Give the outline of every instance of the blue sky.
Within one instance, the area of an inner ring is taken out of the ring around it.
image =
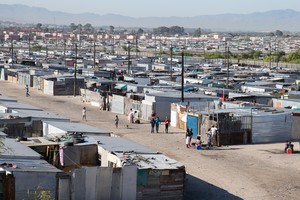
[[[0,0],[0,4],[22,4],[30,6],[42,7],[52,11],[60,11],[72,13],[81,13],[88,12],[102,15],[111,13],[134,17],[147,17],[151,16],[164,17],[172,16],[187,17],[202,15],[208,15],[229,13],[240,14],[244,14],[256,12],[261,12],[282,9],[291,9],[299,11],[300,9],[300,0]]]

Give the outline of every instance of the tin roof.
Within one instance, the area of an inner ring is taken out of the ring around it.
[[[29,147],[38,146],[54,145],[58,145],[61,143],[57,142],[55,142],[45,139],[47,138],[41,137],[34,137],[32,138],[28,138],[27,141],[20,141],[20,143]]]
[[[43,120],[43,122],[48,124],[65,131],[70,133],[75,132],[77,132],[87,134],[108,134],[111,132],[103,130],[92,126],[86,125],[88,124],[70,122],[55,121],[51,121]]]
[[[1,95],[0,96],[0,101],[6,101],[13,102],[17,102],[17,100],[7,96]]]
[[[9,109],[20,109],[35,110],[42,110],[41,108],[35,107],[31,105],[17,102],[8,102],[0,101],[0,105]]]
[[[167,169],[175,169],[184,168],[184,165],[177,161],[166,156],[162,154],[149,154],[129,153],[124,153],[126,154],[120,153],[116,153],[117,156],[122,160],[124,164],[133,164],[137,165],[138,169],[162,169],[160,170]]]
[[[18,114],[17,115],[21,117],[29,117],[45,119],[52,119],[65,120],[70,121],[69,118],[62,116],[52,112],[37,110],[30,110],[14,109]]]
[[[164,155],[149,148],[124,138],[120,137],[97,136],[99,137],[93,137],[98,141],[98,145],[110,152],[113,153],[120,158],[124,165],[128,164],[132,164],[136,165],[140,169],[173,169],[184,168],[184,165],[175,160],[172,159]]]
[[[99,136],[94,136],[93,138],[98,141],[99,146],[111,152],[132,152],[148,154],[155,154],[158,152],[142,145],[134,142],[125,138],[119,137]]]
[[[4,146],[1,147],[1,153],[0,158],[10,158],[35,159],[40,159],[41,155],[36,152],[30,148],[16,141],[15,139],[6,138],[1,140],[2,141]]]
[[[15,171],[30,172],[52,172],[56,173],[58,172],[62,172],[62,171],[56,168],[44,160],[39,159],[39,160],[28,159],[12,158],[1,158],[0,156],[0,168],[2,168],[5,170],[13,172]]]
[[[181,92],[177,92],[172,91],[168,92],[154,93],[150,93],[146,95],[158,97],[177,98],[181,98]],[[187,99],[195,99],[199,98],[208,99],[219,99],[218,97],[210,96],[202,94],[196,93],[184,93],[184,98]]]

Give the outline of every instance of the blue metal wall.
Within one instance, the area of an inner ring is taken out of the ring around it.
[[[198,132],[198,117],[190,115],[187,115],[187,128],[192,128],[193,130],[193,138],[197,138]]]

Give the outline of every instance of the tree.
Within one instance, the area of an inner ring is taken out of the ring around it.
[[[201,35],[201,28],[198,28],[194,31],[193,36],[198,37],[202,36]]]
[[[249,57],[249,58],[253,59],[257,59],[261,56],[262,52],[260,51],[252,50],[251,52],[250,50]]]
[[[272,32],[271,32],[267,35],[273,37],[276,35]]]
[[[169,33],[169,28],[165,26],[161,26],[161,27],[156,28],[153,30],[154,34],[161,35],[168,35]]]
[[[283,36],[283,32],[279,30],[276,30],[275,33],[276,36],[281,37]]]
[[[174,34],[179,34],[180,35],[184,34],[184,28],[182,27],[177,26],[173,26],[169,28],[169,34],[176,35]]]
[[[110,34],[114,33],[114,29],[115,27],[111,25],[110,27],[109,25],[109,33],[112,33]]]
[[[298,64],[300,63],[300,52],[299,48],[296,52],[290,53],[287,57],[288,62]]]
[[[82,29],[82,24],[78,24],[77,27],[77,31],[78,29],[81,33]]]
[[[37,23],[36,26],[37,29],[40,30],[42,29],[42,24],[41,23]]]
[[[140,28],[139,28],[137,32],[138,35],[140,35],[144,33],[144,30]]]
[[[83,26],[84,30],[88,32],[92,32],[94,30],[93,26],[89,23],[88,23]]]
[[[46,47],[44,47],[40,45],[37,45],[32,47],[32,51],[37,51],[46,50]]]
[[[173,35],[177,34],[180,35],[184,34],[184,28],[182,27],[177,26],[173,26],[169,28],[165,26],[161,26],[161,27],[156,28],[153,30],[154,34],[163,35]]]
[[[77,25],[76,25],[73,23],[70,24],[70,28],[73,32],[74,31],[77,29]]]

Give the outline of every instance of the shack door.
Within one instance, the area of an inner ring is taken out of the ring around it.
[[[197,116],[187,115],[187,128],[192,128],[193,130],[193,138],[197,138],[198,132],[198,118]]]

